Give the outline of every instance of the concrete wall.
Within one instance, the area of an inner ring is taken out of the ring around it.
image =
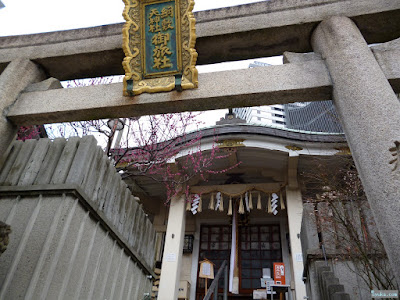
[[[368,299],[370,296],[370,289],[367,284],[363,281],[361,268],[357,268],[357,262],[346,259],[346,252],[345,248],[349,246],[347,237],[342,237],[344,232],[339,223],[334,224],[333,220],[330,216],[334,213],[324,201],[318,203],[307,203],[303,204],[303,217],[301,229],[301,239],[303,251],[307,292],[309,299],[330,299],[329,293],[335,291],[338,293],[337,299]],[[352,213],[355,221],[361,218],[353,214],[360,214],[365,221],[364,231],[367,231],[372,239],[369,245],[373,246],[377,233],[377,229],[370,209],[366,206],[347,203],[343,209],[346,209]],[[387,271],[387,275],[390,276],[390,266],[387,259],[381,257],[381,264]],[[362,229],[358,227],[357,222],[355,222],[355,230],[362,235]],[[322,248],[323,244],[325,248],[325,257]],[[371,252],[371,256],[377,254]]]
[[[143,299],[143,295],[151,291],[152,281],[146,276],[153,274],[155,230],[141,208],[137,198],[134,198],[92,137],[81,138],[72,138],[67,141],[60,139],[52,141],[45,139],[37,141],[15,142],[0,172],[0,219],[11,225],[10,241],[7,249],[0,258],[0,299],[15,299],[24,297],[30,299]]]

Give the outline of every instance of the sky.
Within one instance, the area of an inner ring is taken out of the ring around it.
[[[73,29],[125,22],[122,16],[124,5],[123,0],[70,0],[66,1],[54,0],[2,0],[5,6],[4,8],[0,9],[0,36],[19,35]],[[203,73],[228,70],[248,68],[249,64],[255,60],[272,64],[281,64],[282,58],[263,58],[237,62],[231,62],[202,66],[198,66],[199,73]],[[258,2],[267,0],[196,0],[194,11],[198,11]],[[220,118],[224,116],[227,110],[219,110],[207,114],[207,126],[214,125]]]

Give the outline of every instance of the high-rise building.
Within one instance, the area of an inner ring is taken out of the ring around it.
[[[233,110],[237,117],[244,119],[247,123],[267,125],[276,127],[307,131],[318,132],[343,133],[336,110],[332,101],[318,101],[314,102],[306,102],[292,103],[283,105],[277,104],[277,105],[235,108]],[[260,67],[266,67],[270,64],[255,61],[249,65],[249,68]]]
[[[285,110],[284,105],[278,105],[262,106],[252,107],[234,108],[233,111],[239,118],[246,120],[247,123],[255,124],[268,125],[282,128],[286,127],[285,114]],[[255,61],[249,65],[249,68],[270,66],[270,64],[256,61]]]
[[[284,104],[287,123],[286,124],[287,128],[308,131],[319,132],[342,133],[343,130],[340,124],[338,115],[332,101],[315,101],[317,102],[298,103]]]
[[[245,108],[234,108],[233,111],[236,115],[238,117],[242,119],[246,120],[247,123],[256,124],[269,125],[283,128],[287,126],[285,120],[286,118],[284,105],[272,105],[270,106],[244,107]]]

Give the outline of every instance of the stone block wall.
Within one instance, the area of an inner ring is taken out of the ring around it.
[[[303,203],[303,216],[300,236],[302,244],[304,267],[304,276],[309,299],[368,299],[370,296],[370,289],[361,276],[362,272],[360,266],[356,263],[347,259],[345,253],[352,250],[347,238],[340,238],[345,232],[340,224],[333,222],[334,219],[329,217],[334,213],[326,201],[316,203]],[[343,206],[337,205],[336,209],[346,209],[354,220],[354,228],[361,241],[363,237],[362,235],[367,230],[371,237],[376,238],[377,231],[371,211],[366,205],[357,205],[349,202],[344,204]],[[375,242],[372,238],[369,245],[373,247]],[[364,222],[362,226],[357,220],[361,220],[361,215]]]
[[[314,263],[314,267],[316,270],[316,274],[319,290],[319,299],[333,300],[335,299],[346,300],[350,300],[349,294],[345,293],[345,289],[343,285],[339,283],[339,279],[335,275],[331,268],[326,262],[322,261],[317,261]]]
[[[46,139],[15,142],[0,172],[0,220],[12,226],[7,248],[0,258],[0,299],[134,299],[143,299],[145,294],[151,291],[152,281],[149,275],[153,275],[155,231],[138,201],[130,192],[110,162],[97,145],[96,140],[92,137],[51,140]]]

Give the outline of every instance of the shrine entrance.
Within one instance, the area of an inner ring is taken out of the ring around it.
[[[98,77],[121,74],[121,24],[29,36],[1,38],[0,57],[0,93],[2,117],[0,121],[1,141],[0,152],[6,154],[19,126],[108,118],[137,117],[142,115],[246,106],[290,103],[296,101],[308,101],[333,100],[346,133],[346,138],[357,167],[384,246],[396,280],[400,283],[400,231],[399,207],[400,161],[400,104],[398,99],[400,74],[399,62],[400,1],[364,1],[315,0],[311,1],[264,1],[247,6],[197,13],[198,25],[198,64],[205,64],[268,56],[280,55],[285,51],[287,65],[201,74],[199,89],[183,93],[176,91],[166,94],[143,94],[130,101],[122,97],[123,84],[111,84],[70,89],[53,89],[56,85],[48,81]],[[252,165],[241,165],[241,173],[246,172],[250,183],[254,177],[265,183],[284,183],[287,200],[287,221],[290,232],[291,263],[293,267],[293,284],[296,300],[306,297],[303,275],[302,247],[299,237],[302,219],[303,204],[298,179],[299,172],[307,163],[307,156],[340,154],[342,148],[335,147],[333,137],[290,132],[281,133],[274,129],[267,130],[278,138],[274,141],[260,138],[261,129],[242,130],[237,130],[245,140],[244,147],[250,150],[243,153],[237,152],[237,161],[253,161]],[[205,217],[195,217],[193,224],[186,224],[185,195],[173,197],[167,216],[162,200],[158,201],[153,185],[141,186],[139,177],[132,183],[147,199],[149,211],[154,211],[156,231],[165,233],[164,261],[160,284],[160,299],[177,299],[181,265],[186,269],[188,259],[182,259],[183,238],[190,225],[204,224]],[[254,148],[270,149],[271,156],[262,157],[262,151],[255,151],[256,156],[252,156]],[[225,128],[221,128],[221,133],[227,141],[233,136]],[[172,78],[172,85],[184,82],[178,77]],[[225,182],[211,178],[216,186]],[[181,278],[192,279],[191,274],[184,274]],[[283,254],[287,245],[286,241],[281,244]],[[119,206],[109,204],[110,211]],[[193,271],[193,287],[197,274]],[[206,223],[212,225],[215,218]],[[85,174],[81,169],[75,173]],[[137,1],[128,1],[136,6]],[[28,174],[34,174],[30,168]]]
[[[273,262],[281,262],[283,257],[282,252],[280,228],[279,224],[248,224],[246,215],[242,215],[239,219],[238,251],[239,281],[239,295],[234,295],[235,299],[239,297],[252,297],[253,290],[261,288],[261,279],[263,275],[263,268],[268,268],[272,269]],[[231,249],[232,229],[232,225],[202,225],[200,231],[200,238],[199,261],[206,258],[214,263],[215,273],[225,259],[229,264]],[[205,288],[205,280],[198,277],[197,282],[196,299],[203,299]],[[222,293],[223,279],[221,279],[219,285],[221,288],[219,292]]]

